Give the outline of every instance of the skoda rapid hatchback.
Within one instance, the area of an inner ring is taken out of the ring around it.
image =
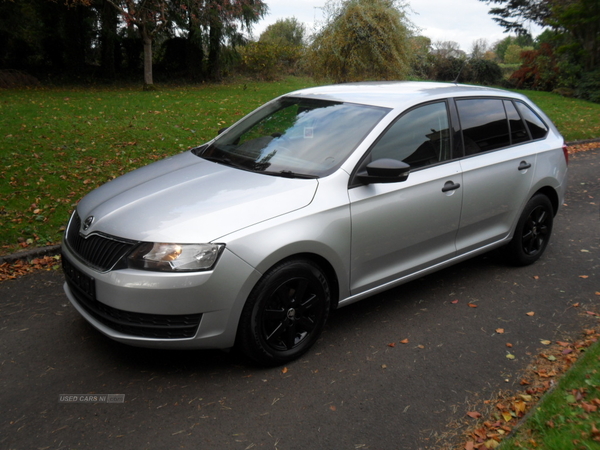
[[[249,357],[263,364],[281,364],[299,357],[316,342],[331,311],[497,247],[505,247],[508,258],[515,264],[528,265],[540,258],[549,242],[554,218],[565,194],[568,158],[563,139],[546,115],[524,96],[502,90],[442,83],[391,82],[337,85],[296,91],[271,101],[227,129],[206,144],[139,169],[103,185],[82,199],[70,219],[62,245],[66,295],[81,315],[104,335],[128,345],[162,348],[239,348]]]

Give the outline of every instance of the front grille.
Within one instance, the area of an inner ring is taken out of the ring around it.
[[[72,251],[83,261],[91,267],[102,272],[112,269],[138,242],[114,237],[102,234],[92,234],[86,237],[82,236],[79,232],[81,225],[81,220],[76,211],[69,224],[66,235],[66,242]]]
[[[162,315],[130,312],[111,307],[102,303],[95,299],[94,279],[81,272],[63,255],[62,259],[65,276],[71,292],[79,306],[98,321],[112,329],[127,335],[151,338],[168,339],[190,338],[194,337],[199,326],[202,314],[176,315]]]

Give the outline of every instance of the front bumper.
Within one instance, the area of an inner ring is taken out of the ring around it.
[[[228,348],[234,345],[238,322],[245,300],[261,275],[226,248],[214,270],[204,272],[172,273],[154,272],[130,269],[115,270],[104,273],[92,269],[78,259],[71,251],[67,245],[63,245],[63,265],[66,279],[64,290],[71,303],[88,322],[105,335],[117,341],[136,346],[163,348]]]

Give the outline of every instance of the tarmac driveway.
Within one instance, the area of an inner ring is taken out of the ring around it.
[[[556,220],[553,239],[544,257],[532,267],[508,268],[494,252],[342,309],[333,314],[320,341],[304,358],[285,367],[267,369],[248,366],[237,355],[218,351],[169,352],[131,348],[109,341],[86,324],[63,295],[61,272],[40,272],[0,284],[0,448],[5,449],[304,449],[430,449],[451,420],[462,418],[473,403],[492,396],[500,389],[518,388],[519,372],[541,346],[540,339],[563,340],[598,322],[582,313],[598,302],[599,279],[600,189],[600,149],[572,156],[568,197]],[[507,359],[507,342],[513,343],[514,360]],[[504,328],[505,334],[496,334],[496,328]]]

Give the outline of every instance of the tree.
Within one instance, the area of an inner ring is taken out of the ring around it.
[[[483,59],[486,53],[489,49],[489,44],[486,38],[481,38],[473,41],[471,49],[471,58],[478,59]]]
[[[519,35],[524,34],[528,34],[527,23],[533,23],[544,26],[551,13],[549,0],[479,0],[489,4],[503,5],[490,9],[489,14],[497,17],[492,18],[507,31],[511,31]]]
[[[513,31],[520,35],[526,33],[526,23],[532,23],[545,27],[550,27],[554,30],[569,36],[575,44],[583,49],[583,59],[586,70],[590,71],[600,65],[600,1],[596,0],[479,0],[491,4],[502,5],[491,9],[488,13],[496,17],[492,18],[508,31]]]
[[[326,20],[323,26],[314,36],[307,55],[307,66],[316,78],[325,79],[329,78],[337,82],[356,81],[370,79],[404,79],[410,70],[409,38],[411,25],[404,13],[404,5],[395,0],[350,0],[342,1],[330,0],[325,7]]]
[[[276,45],[290,46],[294,46],[298,47],[304,44],[306,29],[305,25],[301,23],[294,17],[292,18],[280,19],[273,24],[269,25],[260,36],[259,41]]]
[[[235,47],[246,42],[242,31],[251,31],[253,24],[259,21],[268,11],[267,5],[261,0],[179,0],[182,5],[179,9],[187,13],[192,27],[196,27],[205,31],[208,35],[207,41],[208,53],[208,67],[209,77],[214,80],[219,80],[221,76],[221,59],[222,49],[225,44]]]
[[[516,64],[520,63],[521,59],[521,55],[523,48],[515,44],[510,44],[506,50],[504,57],[504,62],[508,64]]]
[[[449,57],[458,58],[462,58],[467,55],[460,49],[460,45],[454,41],[444,41],[438,40],[433,43],[433,53],[442,58],[451,58]]]
[[[150,88],[153,84],[152,59],[152,46],[153,40],[157,33],[168,24],[167,11],[167,4],[165,0],[106,0],[111,4],[119,11],[127,25],[132,25],[136,27],[139,32],[143,42],[144,54],[144,80],[145,88]]]

